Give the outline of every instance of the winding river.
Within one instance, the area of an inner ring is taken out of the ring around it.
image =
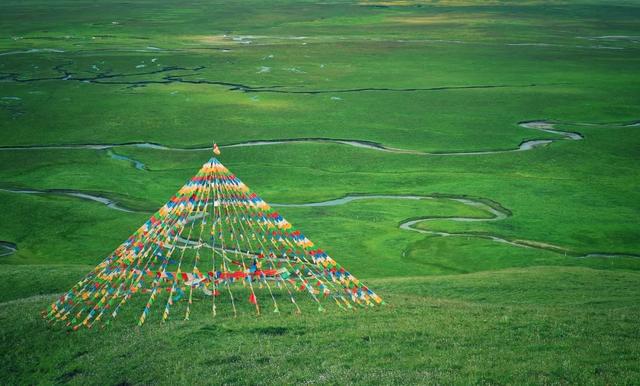
[[[566,255],[578,258],[640,258],[640,255],[595,252],[581,255],[560,246],[536,241],[519,239],[509,239],[496,235],[467,232],[455,233],[431,230],[424,227],[417,227],[418,224],[433,221],[472,222],[490,222],[503,220],[511,216],[511,212],[504,208],[499,204],[490,200],[456,196],[430,195],[396,195],[382,194],[374,195],[352,194],[340,198],[324,201],[298,204],[278,203],[271,204],[272,207],[326,207],[344,205],[356,201],[361,201],[382,199],[401,200],[450,200],[464,205],[482,210],[486,213],[487,217],[442,217],[426,216],[415,219],[408,219],[399,224],[400,229],[438,237],[450,237],[479,238],[510,245],[516,247],[538,249]],[[96,202],[103,204],[112,209],[127,212],[137,212],[133,209],[128,208],[110,199],[85,192],[69,190],[34,190],[0,189],[2,191],[20,194],[43,194],[64,195]],[[6,250],[0,256],[6,256],[15,252],[17,247],[11,242],[0,242],[0,247]],[[199,244],[194,240],[180,239],[182,243],[186,245]]]
[[[474,199],[465,197],[423,196],[411,195],[348,195],[341,198],[320,202],[301,204],[273,204],[274,207],[318,207],[343,205],[354,201],[378,199],[409,200],[436,199],[448,199],[483,210],[487,213],[488,217],[424,217],[417,219],[406,220],[399,225],[400,229],[433,236],[452,237],[472,237],[485,239],[518,247],[539,249],[566,254],[581,258],[596,257],[640,257],[640,255],[600,253],[591,253],[579,256],[562,247],[530,240],[511,240],[497,235],[469,233],[453,233],[430,230],[423,227],[417,227],[418,224],[436,220],[441,220],[460,222],[499,221],[511,216],[511,213],[496,203],[489,204],[487,200]],[[393,153],[432,156],[459,156],[493,154],[526,151],[548,145],[554,142],[563,140],[578,141],[584,139],[583,135],[577,132],[558,130],[555,125],[563,122],[546,120],[532,120],[517,123],[521,128],[536,130],[561,136],[555,139],[536,139],[523,141],[517,148],[498,150],[435,153],[390,147],[377,143],[368,141],[324,138],[307,138],[272,140],[259,140],[219,146],[223,148],[244,147],[310,142],[321,143],[333,143],[378,151]],[[107,154],[114,159],[129,162],[139,170],[147,170],[145,164],[134,159],[112,152],[113,147],[131,147],[171,151],[210,151],[210,146],[189,148],[171,147],[149,142],[131,142],[116,144],[89,144],[43,145],[0,147],[0,151],[56,149],[65,150],[82,149],[107,150]],[[44,190],[0,188],[0,191],[22,194],[40,194],[63,195],[100,203],[112,209],[127,212],[138,212],[113,200],[95,193],[65,189],[50,189]],[[564,123],[579,126],[639,127],[640,122],[634,121],[629,123],[602,124],[580,123]],[[5,251],[0,256],[8,255],[16,251],[15,244],[3,241],[0,245]]]
[[[348,195],[341,198],[320,202],[301,204],[270,204],[274,207],[318,207],[343,205],[354,201],[378,199],[411,200],[441,199],[454,201],[464,205],[480,209],[487,213],[488,217],[422,217],[418,219],[406,220],[400,223],[399,228],[405,230],[436,236],[450,237],[450,236],[483,238],[519,247],[532,248],[533,242],[519,241],[512,241],[496,236],[480,234],[464,233],[453,233],[429,230],[415,227],[417,224],[430,221],[439,220],[459,222],[476,222],[497,221],[505,219],[511,215],[509,211],[503,208],[498,203],[489,204],[483,200],[458,197],[428,196],[408,195]],[[558,249],[562,248],[553,246]]]
[[[66,189],[48,189],[44,190],[24,189],[0,188],[0,192],[6,192],[20,194],[47,195],[57,195],[68,196],[91,201],[103,204],[112,209],[124,212],[130,212],[128,213],[136,212],[135,210],[128,208],[108,198],[92,193],[81,191]]]
[[[142,162],[126,156],[122,155],[116,153],[111,150],[107,150],[107,154],[113,159],[117,160],[130,162],[136,169],[141,170],[146,170],[146,165]]]
[[[7,256],[11,255],[17,251],[17,245],[13,243],[6,241],[0,241],[0,257]]]
[[[579,258],[589,258],[593,257],[610,258],[628,257],[633,258],[640,258],[640,255],[605,253],[591,253],[580,255],[573,253],[567,249],[559,246],[530,240],[511,240],[496,235],[472,233],[452,233],[415,227],[419,224],[434,221],[475,222],[490,222],[503,220],[511,216],[511,212],[504,208],[498,203],[484,199],[476,199],[467,197],[447,196],[391,195],[348,195],[341,198],[319,202],[302,204],[270,204],[274,207],[318,207],[343,205],[354,201],[380,199],[409,200],[441,199],[454,201],[470,207],[481,209],[487,213],[488,217],[434,217],[426,216],[416,219],[406,220],[400,223],[399,228],[405,230],[433,236],[450,237],[480,238],[510,245],[516,247],[538,249],[569,255]]]
[[[430,152],[392,147],[370,141],[346,139],[318,138],[301,138],[266,140],[254,140],[231,144],[221,145],[220,148],[228,148],[262,146],[299,143],[332,143],[390,153],[432,156],[469,156],[508,153],[526,151],[545,146],[557,141],[566,140],[578,141],[584,139],[583,135],[577,132],[559,130],[554,125],[562,123],[581,126],[610,127],[638,127],[640,122],[601,124],[577,123],[546,120],[530,120],[517,123],[521,128],[540,131],[561,136],[561,138],[551,139],[535,139],[522,141],[516,148],[497,150],[483,150],[452,152]],[[120,147],[129,147],[170,151],[184,151],[195,152],[212,150],[210,145],[197,147],[173,147],[151,142],[127,142],[123,143],[99,144],[76,144],[12,146],[0,147],[0,151],[39,150],[73,150],[77,149],[108,150]],[[131,162],[140,170],[147,169],[143,162],[111,152],[110,157]]]

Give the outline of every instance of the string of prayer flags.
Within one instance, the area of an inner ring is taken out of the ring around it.
[[[44,318],[53,323],[60,323],[74,330],[112,319],[119,315],[125,305],[138,302],[139,309],[138,324],[142,325],[159,310],[163,322],[183,311],[185,320],[205,304],[214,317],[223,309],[235,316],[242,303],[255,309],[256,314],[271,304],[274,313],[286,309],[281,303],[289,303],[292,311],[301,312],[295,295],[303,294],[316,303],[319,310],[324,310],[323,304],[337,304],[340,309],[347,310],[353,305],[370,306],[382,303],[382,299],[303,234],[264,201],[221,163],[214,156],[160,209],[87,275],[43,312]],[[214,153],[219,154],[219,149],[214,144]]]

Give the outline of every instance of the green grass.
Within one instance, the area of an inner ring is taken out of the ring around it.
[[[300,317],[286,313],[255,318],[247,314],[236,319],[226,316],[211,320],[203,303],[195,302],[194,318],[188,322],[173,320],[165,325],[151,319],[143,328],[134,327],[136,314],[131,309],[116,323],[103,330],[95,329],[68,334],[46,325],[36,314],[48,301],[47,297],[37,296],[0,304],[3,316],[2,343],[13,348],[3,354],[3,372],[7,383],[197,383],[395,383],[577,383],[634,383],[637,378],[638,341],[637,321],[638,275],[577,268],[538,268],[430,278],[409,277],[370,281],[386,296],[389,306],[347,313],[330,310],[322,314],[309,310]],[[60,276],[44,272],[52,281]]]
[[[623,126],[639,120],[640,55],[637,1],[430,1],[348,2],[274,1],[203,2],[141,1],[135,3],[31,0],[1,2],[0,20],[0,147],[47,145],[152,142],[168,146],[191,147],[269,139],[326,138],[368,141],[403,149],[437,153],[515,149],[525,139],[558,139],[562,136],[520,127],[517,122],[540,119],[557,121],[557,129],[582,133],[584,141],[560,140],[532,151],[472,156],[428,156],[388,153],[331,143],[292,143],[268,146],[225,148],[220,160],[269,203],[310,203],[356,194],[420,195],[431,199],[415,200],[369,199],[334,207],[280,208],[285,217],[385,299],[386,306],[346,314],[332,308],[321,314],[305,301],[301,317],[290,314],[253,316],[247,304],[237,320],[224,313],[212,320],[205,300],[197,299],[191,321],[182,321],[179,310],[170,322],[162,325],[155,314],[142,329],[135,327],[144,299],[135,300],[110,327],[71,334],[43,323],[38,314],[130,235],[208,159],[209,151],[185,152],[135,148],[0,150],[0,189],[73,190],[106,197],[136,211],[131,214],[62,194],[23,195],[0,190],[0,240],[17,244],[17,252],[0,258],[0,384],[293,384],[632,384],[640,382],[639,287],[640,280],[639,195],[639,126]],[[405,220],[429,217],[415,228],[464,235],[441,237],[398,229]],[[465,205],[454,198],[469,198],[506,214],[494,222],[486,208]],[[113,152],[145,163],[146,171],[111,156]],[[529,244],[527,248],[487,240],[487,235]],[[451,217],[481,218],[488,221],[458,222]],[[627,256],[581,258],[591,253]]]

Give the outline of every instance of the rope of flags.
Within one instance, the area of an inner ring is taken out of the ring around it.
[[[248,294],[246,301],[253,306],[258,314],[269,307],[275,312],[281,312],[276,297],[290,301],[295,312],[302,311],[296,300],[296,294],[307,294],[322,312],[326,303],[335,303],[341,309],[382,304],[382,299],[310,240],[213,157],[162,207],[86,276],[43,312],[43,317],[53,323],[61,323],[74,330],[84,327],[90,328],[97,322],[108,324],[133,297],[148,297],[137,324],[144,325],[158,299],[167,297],[162,312],[162,321],[169,320],[172,308],[179,302],[186,302],[185,319],[190,319],[193,301],[210,298],[212,316],[216,315],[221,304],[229,304],[233,315],[237,315],[239,303],[245,300],[234,294],[233,288],[241,285]],[[220,153],[214,144],[214,154]]]

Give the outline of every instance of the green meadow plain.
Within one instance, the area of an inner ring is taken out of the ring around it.
[[[0,11],[0,384],[638,384],[640,375],[640,1],[465,1],[170,1],[3,0]],[[116,248],[208,160],[213,139],[222,147],[221,161],[269,203],[304,205],[357,195],[358,199],[339,205],[282,207],[279,212],[384,298],[387,305],[348,313],[331,307],[321,314],[311,307],[302,314],[254,315],[248,309],[237,319],[223,313],[214,320],[204,308],[188,321],[151,319],[140,329],[135,322],[144,304],[131,304],[109,327],[73,332],[43,322],[39,313]],[[115,202],[117,207],[81,197],[78,193]],[[268,141],[264,146],[244,146],[252,141]]]

